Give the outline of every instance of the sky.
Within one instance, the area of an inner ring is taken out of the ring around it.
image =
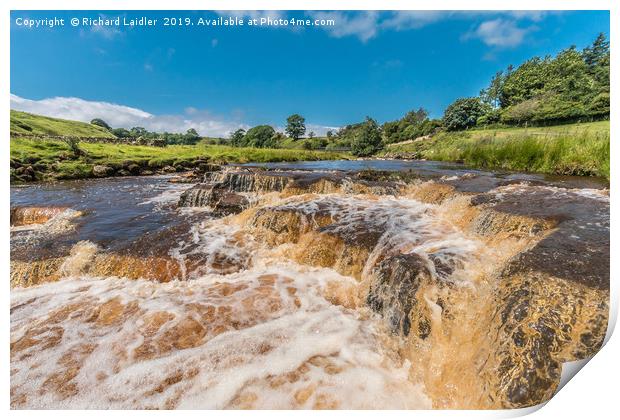
[[[424,107],[434,117],[441,117],[444,108],[457,98],[477,95],[496,72],[535,56],[553,55],[574,44],[579,50],[591,43],[600,31],[609,34],[609,13],[605,11],[523,11],[487,12],[413,11],[405,12],[281,11],[223,12],[188,11],[106,12],[88,11],[12,11],[11,16],[11,108],[55,117],[87,121],[101,117],[114,127],[141,126],[154,131],[182,132],[192,127],[205,136],[225,136],[237,129],[267,123],[281,130],[288,115],[298,113],[305,117],[308,129],[321,136],[326,130],[361,121],[367,115],[381,122],[400,118],[409,110]],[[275,22],[280,19],[332,20],[333,24],[307,26],[260,24],[261,17]],[[119,18],[121,25],[97,26],[83,23],[83,18]],[[216,26],[206,23],[218,18],[244,20],[244,26]],[[126,26],[122,23],[141,17],[158,21],[152,26]],[[163,26],[166,17],[176,17],[192,25]],[[45,19],[64,19],[64,25],[45,26]],[[70,25],[71,18],[79,19],[79,26]],[[257,19],[258,25],[249,26],[249,19]],[[23,24],[39,21],[39,27]]]

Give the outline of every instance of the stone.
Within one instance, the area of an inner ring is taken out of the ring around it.
[[[113,175],[115,170],[111,167],[103,165],[94,165],[93,168],[93,175],[96,177],[108,177]]]

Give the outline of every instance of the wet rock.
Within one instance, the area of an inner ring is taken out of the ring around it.
[[[319,202],[310,208],[302,205],[290,204],[292,205],[271,206],[258,209],[252,218],[249,223],[255,236],[262,241],[272,245],[279,245],[285,243],[297,243],[302,235],[309,232],[318,230],[335,222],[336,218],[333,206],[327,206]]]
[[[197,162],[196,165],[197,170],[204,173],[209,172],[217,172],[222,170],[222,166],[220,165],[207,163],[205,162]]]
[[[177,172],[177,169],[173,166],[169,165],[162,168],[162,171],[165,173],[172,173]]]
[[[186,183],[195,183],[199,181],[200,175],[194,171],[189,171],[189,172],[173,177],[168,180],[168,182],[173,183],[177,183],[181,184]]]
[[[366,301],[369,307],[374,311],[381,314],[387,321],[393,333],[407,336],[412,332],[424,339],[430,334],[431,328],[429,320],[426,315],[424,299],[417,295],[422,286],[432,282],[432,276],[425,259],[415,253],[406,255],[399,255],[385,259],[375,268]]]
[[[300,263],[331,268],[346,276],[351,276],[361,280],[362,274],[369,258],[384,233],[384,227],[379,224],[370,226],[366,222],[361,221],[356,223],[347,222],[347,224],[334,223],[323,227],[316,231],[312,231],[302,236],[293,253],[293,258]]]
[[[108,177],[113,175],[114,174],[114,170],[112,167],[104,165],[94,165],[92,171],[93,169],[93,176],[98,177]]]
[[[46,222],[55,216],[67,210],[69,207],[55,206],[46,207],[30,206],[19,206],[17,207],[12,207],[10,211],[10,222],[11,226],[20,226],[32,224],[41,224]]]
[[[178,205],[180,207],[206,207],[210,205],[211,199],[211,194],[213,190],[214,186],[211,184],[199,184],[183,192],[180,197]]]
[[[249,202],[247,198],[242,195],[236,193],[219,190],[215,190],[210,196],[210,206],[212,207],[213,213],[219,216],[224,216],[232,214],[237,214],[249,207]]]

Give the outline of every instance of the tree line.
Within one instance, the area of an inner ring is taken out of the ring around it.
[[[123,128],[113,128],[101,118],[95,118],[89,123],[102,127],[120,139],[130,139],[134,140],[139,144],[159,146],[163,146],[171,144],[190,145],[196,145],[202,138],[194,128],[190,128],[184,133],[157,132],[149,131],[142,127],[134,127],[129,129]]]

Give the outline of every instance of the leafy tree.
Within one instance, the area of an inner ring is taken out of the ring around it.
[[[334,133],[333,132],[332,130],[327,130],[326,135],[328,139],[331,139],[332,138]]]
[[[401,119],[399,123],[401,126],[406,125],[404,126],[420,124],[421,123],[428,118],[428,111],[421,107],[417,110],[410,111]]]
[[[306,129],[305,122],[305,118],[298,114],[293,114],[287,118],[287,125],[285,131],[289,137],[295,140],[299,139],[301,137],[305,134]]]
[[[376,121],[367,116],[365,122],[360,125],[351,142],[351,151],[354,156],[369,156],[379,150],[381,142],[381,132]]]
[[[244,141],[246,146],[261,148],[271,147],[275,147],[275,142],[273,138],[275,134],[275,130],[271,126],[267,125],[259,125],[248,130],[245,136]]]
[[[246,132],[244,129],[240,128],[231,134],[230,138],[230,142],[232,146],[235,146],[240,147],[244,145],[244,139]]]
[[[145,128],[141,127],[134,127],[129,130],[131,136],[135,138],[137,138],[145,136],[149,133],[148,132]]]
[[[131,136],[131,134],[127,129],[123,128],[116,128],[111,130],[111,133],[115,135],[116,137],[121,138],[130,138]]]
[[[479,98],[473,97],[475,98],[461,98],[449,105],[445,111],[443,118],[443,122],[446,128],[450,131],[467,129],[476,125],[478,118],[485,114],[485,107]]]
[[[200,139],[201,138],[197,131],[193,128],[189,128],[186,132],[183,139],[183,144],[196,144]]]
[[[315,133],[312,131],[310,131],[308,135],[309,138],[312,139],[315,137]]]
[[[111,130],[111,128],[104,120],[99,118],[94,118],[96,119],[91,120],[90,124],[99,126],[104,128],[107,130]]]

